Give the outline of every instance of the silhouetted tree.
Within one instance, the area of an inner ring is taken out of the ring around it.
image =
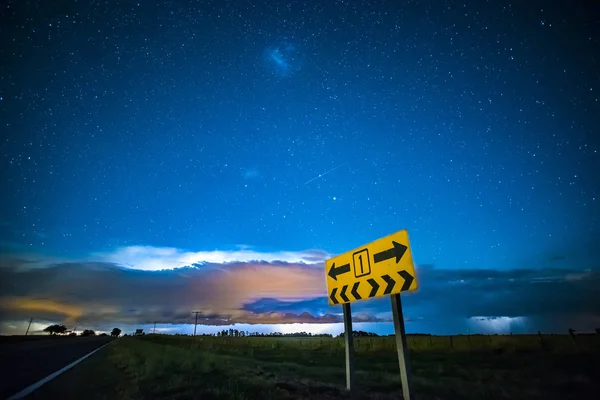
[[[81,336],[94,336],[96,335],[94,331],[92,330],[86,330],[88,329],[84,330],[81,334]]]
[[[64,325],[55,324],[47,327],[43,330],[43,331],[48,333],[52,335],[58,334],[62,334],[66,333],[67,329]]]
[[[116,337],[117,337],[121,334],[121,330],[118,328],[113,328],[112,333],[111,331],[111,336]]]

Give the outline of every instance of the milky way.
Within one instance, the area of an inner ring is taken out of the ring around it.
[[[279,76],[284,77],[290,76],[301,69],[301,64],[299,60],[299,56],[295,46],[288,43],[287,43],[274,47],[270,47],[265,50],[264,55],[268,67],[271,71]]]

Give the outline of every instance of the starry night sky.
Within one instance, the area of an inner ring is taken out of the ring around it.
[[[585,274],[586,279],[565,279],[563,283],[599,280],[598,265],[600,238],[600,100],[600,10],[590,2],[530,1],[150,1],[134,1],[4,2],[0,11],[0,70],[1,180],[0,236],[4,273],[18,274],[23,259],[56,269],[65,264],[103,262],[136,273],[148,268],[118,256],[139,248],[160,261],[166,248],[178,253],[219,251],[232,256],[227,261],[262,261],[279,252],[338,254],[406,227],[409,231],[415,263],[433,271],[495,272],[561,270],[565,274]],[[83,301],[76,297],[67,301],[50,289],[18,284],[14,275],[3,291],[13,302],[40,296],[65,305]],[[315,315],[340,311],[325,307],[321,286],[319,297],[307,296],[302,310]],[[263,312],[279,309],[267,297],[257,293],[250,296]],[[238,249],[252,249],[259,257],[235,259]],[[167,270],[194,262],[180,264],[160,264]],[[200,258],[195,263],[226,261]]]

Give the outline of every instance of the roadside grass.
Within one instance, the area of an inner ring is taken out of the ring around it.
[[[32,399],[60,398],[113,399],[149,399],[154,398],[187,399],[195,398],[210,399],[264,399],[275,398],[271,388],[259,379],[246,380],[244,376],[237,376],[236,371],[226,371],[217,356],[209,353],[156,344],[130,338],[124,338],[114,342],[70,371],[50,382],[28,397]]]
[[[117,340],[70,371],[44,386],[29,398],[144,399],[304,399],[383,399],[402,398],[396,353],[374,343],[376,347],[356,352],[357,390],[351,397],[345,391],[345,366],[343,349],[325,339],[304,339],[301,346],[291,346],[288,338],[269,338],[259,341],[248,341],[244,338],[183,337],[159,335],[148,335],[141,337],[128,337]],[[598,353],[590,351],[581,352],[565,345],[564,351],[545,351],[528,349],[452,351],[435,349],[430,351],[412,350],[410,356],[414,399],[438,399],[593,399],[600,391]]]

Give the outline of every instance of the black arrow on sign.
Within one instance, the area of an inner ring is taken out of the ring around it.
[[[342,288],[341,293],[340,291],[340,296],[345,302],[349,302],[350,301],[346,294],[346,291],[348,287],[348,285],[344,285]]]
[[[337,291],[337,288],[333,288],[333,289],[330,296],[329,297],[333,304],[339,304],[339,302],[335,296]]]
[[[333,263],[330,269],[328,274],[332,279],[337,280],[337,276],[345,273],[350,272],[350,263],[342,265],[337,268],[335,268],[335,263]]]
[[[386,280],[387,285],[383,293],[385,295],[389,294],[391,293],[396,282],[396,281],[391,278],[390,276],[386,274],[387,275],[383,275],[382,278],[385,282]]]
[[[406,251],[407,247],[392,240],[393,247],[387,250],[374,254],[374,262],[376,263],[388,260],[395,257],[397,264],[399,262]]]
[[[404,279],[404,283],[401,289],[401,291],[407,291],[410,287],[414,279],[414,278],[408,271],[404,270],[400,271],[398,271],[399,275],[403,277]]]
[[[352,288],[351,293],[354,297],[357,300],[361,300],[362,298],[357,291],[359,286],[360,282],[355,282]]]
[[[368,296],[369,298],[374,297],[377,293],[378,288],[379,290],[380,285],[372,278],[370,279],[368,279],[367,282],[371,285],[372,289]]]

